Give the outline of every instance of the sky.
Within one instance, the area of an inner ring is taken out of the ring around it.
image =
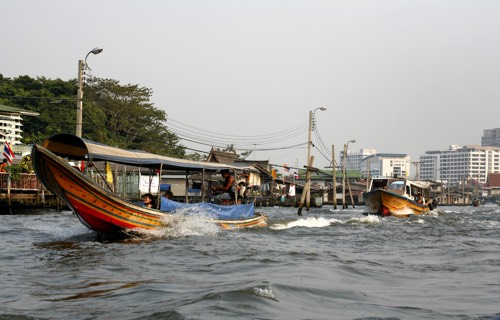
[[[4,77],[13,78],[23,75],[68,80],[77,78],[77,64],[96,46],[104,49],[100,55],[88,55],[87,62],[94,77],[119,80],[121,84],[136,84],[153,90],[152,103],[167,113],[167,126],[180,136],[189,153],[233,144],[238,151],[255,150],[247,159],[260,160],[302,168],[306,164],[309,117],[310,111],[315,115],[312,152],[315,167],[329,167],[333,145],[337,159],[345,143],[353,139],[348,150],[373,149],[380,153],[407,153],[414,162],[427,151],[448,149],[450,145],[480,145],[483,129],[500,128],[500,0],[303,0],[178,0],[119,0],[111,1],[20,0],[2,2],[0,72]]]

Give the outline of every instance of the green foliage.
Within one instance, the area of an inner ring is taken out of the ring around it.
[[[19,165],[10,165],[6,167],[5,166],[5,171],[11,174],[11,179],[15,181],[18,181],[20,178],[20,173],[23,173],[23,168]]]
[[[35,173],[33,167],[33,166],[30,155],[28,155],[23,157],[19,165],[20,168],[22,173],[28,173],[32,174]]]
[[[190,160],[199,161],[204,161],[208,158],[207,157],[206,155],[203,155],[197,152],[195,152],[195,153],[187,155],[186,158]]]
[[[40,113],[39,117],[33,117],[27,116],[23,118],[23,143],[29,144],[34,143],[39,143],[47,137],[60,132],[74,132],[76,112],[76,102],[75,97],[76,89],[76,81],[68,82],[58,79],[52,80],[41,77],[34,79],[27,76],[22,76],[12,79],[1,77],[0,86],[0,103],[6,105]]]
[[[249,151],[243,152],[240,154],[238,156],[239,159],[245,159],[254,152],[251,150],[247,150]]]

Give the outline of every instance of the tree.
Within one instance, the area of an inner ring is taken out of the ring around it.
[[[242,160],[246,159],[249,155],[253,153],[253,151],[252,150],[248,150],[239,154],[236,151],[234,147],[234,144],[229,144],[231,145],[227,145],[227,148],[222,150],[222,151],[229,152],[233,152],[237,154],[238,159],[242,159]]]
[[[155,153],[184,158],[185,154],[184,146],[180,145],[178,137],[169,131],[165,125],[167,118],[166,112],[157,108],[149,101],[153,90],[136,85],[120,85],[117,80],[105,79],[96,79],[86,89],[85,106],[83,110],[84,128],[84,133],[89,139],[128,149],[137,149]]]

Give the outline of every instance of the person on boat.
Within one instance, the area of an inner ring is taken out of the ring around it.
[[[419,202],[420,202],[421,198],[420,193],[416,193],[414,197],[414,201]]]
[[[437,206],[436,199],[431,196],[429,201],[428,202],[428,206],[430,210],[432,210],[436,208]]]
[[[168,190],[164,192],[163,197],[168,198],[166,199],[171,199],[173,198],[173,194],[172,191]]]
[[[155,200],[153,195],[149,193],[142,195],[143,205],[144,207],[151,208],[155,208]]]
[[[243,181],[242,181],[238,183],[238,197],[242,199],[244,199],[246,195],[246,183]]]
[[[221,169],[221,174],[224,179],[224,181],[222,185],[214,187],[212,190],[216,192],[220,192],[222,193],[214,197],[218,200],[234,200],[235,198],[235,193],[232,189],[233,181],[234,183],[234,178],[230,173],[228,169],[223,169],[222,171]]]
[[[173,196],[173,195],[172,191],[168,190],[163,193],[163,194],[160,201],[160,210],[163,211],[169,211],[168,208],[169,208],[168,201],[169,200],[172,200]],[[164,200],[164,199],[168,199],[168,200]]]

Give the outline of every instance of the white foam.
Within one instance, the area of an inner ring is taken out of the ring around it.
[[[276,296],[271,286],[267,286],[269,287],[255,287],[254,290],[255,294],[259,296],[271,299],[277,301],[279,301]]]
[[[348,222],[352,223],[353,222],[358,222],[368,224],[376,224],[381,223],[382,219],[380,216],[374,215],[368,215],[358,218],[352,218],[347,221]]]
[[[301,219],[282,224],[275,224],[269,228],[276,230],[282,230],[291,228],[296,227],[300,227],[317,228],[329,226],[333,223],[342,223],[342,221],[334,218],[330,219],[327,219],[323,217],[315,218],[317,217],[309,217],[306,219]]]
[[[185,215],[180,212],[174,214],[168,215],[163,218],[163,221],[166,227],[149,230],[140,229],[134,229],[134,232],[136,232],[153,237],[178,237],[191,236],[214,235],[221,231],[219,227],[214,220],[202,214],[198,215]]]

